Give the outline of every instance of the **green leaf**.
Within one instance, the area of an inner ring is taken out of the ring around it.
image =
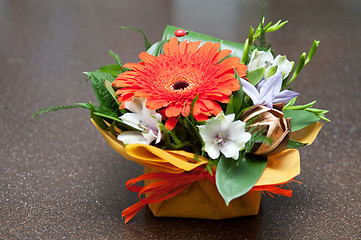
[[[124,123],[120,120],[121,119],[107,114],[94,111],[93,110],[93,114],[94,114],[101,117],[106,118],[113,120],[117,122]]]
[[[90,102],[89,104],[90,108],[90,115],[91,117],[101,129],[106,130],[108,130],[108,126],[105,123],[103,119],[99,116],[95,114],[95,112],[96,110],[94,105]]]
[[[239,75],[238,74],[236,70],[235,71],[235,78],[239,80],[240,89],[236,91],[234,91],[232,95],[233,95],[233,110],[236,115],[240,111],[243,101],[243,93],[242,86]]]
[[[109,129],[113,136],[117,137],[118,134],[117,133],[115,129],[115,125],[116,127],[115,122],[114,120],[111,125],[110,124]]]
[[[304,105],[290,106],[289,106],[286,107],[286,106],[282,109],[287,110],[304,110],[313,106],[316,102],[316,100],[314,101]]]
[[[227,105],[225,115],[233,114],[234,112],[233,100],[233,96],[231,94],[230,99],[230,100],[228,104]]]
[[[105,79],[106,79],[111,82],[113,82],[115,78],[112,74],[107,73],[103,72],[95,71],[93,72],[85,72],[88,76],[93,88],[93,90],[100,106],[103,108],[116,112],[119,111],[119,107],[118,103],[114,100],[113,96],[109,93],[105,85]]]
[[[242,160],[242,153],[241,155],[240,159],[236,160],[226,158],[222,155],[218,164],[216,172],[216,185],[219,192],[225,201],[226,205],[228,206],[231,200],[241,196],[248,192],[256,183],[262,174],[266,166],[267,162],[267,158],[263,157],[258,157],[254,155],[246,154]]]
[[[116,61],[119,67],[122,68],[121,60],[120,59],[118,55],[111,50],[108,51],[108,52],[110,56],[112,56]]]
[[[247,72],[246,78],[250,81],[249,82],[255,86],[263,77],[265,73],[265,67],[262,67],[264,68],[260,68],[252,71]]]
[[[284,109],[288,107],[290,107],[294,105],[298,97],[296,97],[294,98],[287,103],[283,108]]]
[[[240,89],[234,92],[233,93],[233,109],[234,113],[238,114],[241,108],[243,101],[243,95],[242,86]]]
[[[161,52],[163,47],[164,41],[162,40],[160,41],[159,41],[152,45],[147,51],[148,54],[156,56],[160,56],[159,55]]]
[[[109,73],[114,75],[118,75],[123,72],[121,68],[118,64],[113,64],[115,65],[109,65],[103,66],[98,69],[98,71],[106,73]]]
[[[151,46],[152,45],[148,40],[144,32],[141,30],[137,28],[130,27],[120,26],[119,29],[122,29],[120,30],[125,29],[134,30],[139,32],[143,35],[144,39],[145,50],[147,51]]]
[[[266,70],[265,75],[266,78],[268,78],[272,76],[276,73],[278,66],[276,65],[271,67],[270,67]]]
[[[118,104],[119,105],[120,105],[118,101],[117,102],[117,98],[114,90],[112,86],[112,83],[106,79],[105,78],[104,83],[106,88],[113,98]]]
[[[291,118],[291,131],[293,132],[304,128],[320,120],[318,119],[321,119],[314,114],[310,112],[303,110],[285,110],[284,112],[283,110],[284,116],[284,118]]]
[[[230,49],[232,52],[232,56],[234,56],[238,57],[242,60],[243,49],[244,45],[243,44],[229,41],[227,41],[213,37],[199,33],[187,30],[188,34],[178,38],[179,41],[186,41],[184,40],[193,41],[201,41],[202,43],[209,42],[214,42],[212,43],[220,42],[221,44],[221,49]],[[170,38],[175,37],[175,31],[180,28],[178,27],[168,25],[165,29],[163,34],[163,38],[162,39],[167,42]],[[255,48],[252,45],[251,51]]]
[[[53,106],[46,108],[44,108],[35,112],[32,116],[33,119],[39,116],[40,115],[50,112],[59,110],[64,109],[81,108],[88,108],[81,104],[75,104],[77,105],[60,106]]]
[[[303,143],[290,139],[289,140],[286,148],[298,148],[308,145],[304,143]]]
[[[121,127],[126,129],[128,130],[135,131],[139,131],[139,129],[133,128],[133,127],[126,124],[119,118],[105,113],[96,112],[96,111],[94,108],[91,115],[94,120],[94,116],[96,118],[104,119],[102,118],[113,120],[112,122],[114,122],[118,123]],[[108,126],[104,125],[106,126],[106,129],[108,129]]]

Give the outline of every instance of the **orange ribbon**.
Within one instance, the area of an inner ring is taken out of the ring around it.
[[[208,179],[215,184],[215,174],[211,175],[201,167],[198,167],[192,171],[177,174],[171,173],[160,172],[144,174],[135,178],[128,180],[126,184],[127,189],[134,192],[138,192],[138,196],[140,201],[124,210],[121,217],[125,217],[125,223],[132,219],[137,213],[149,203],[160,202],[172,198],[178,194],[193,183],[200,180]],[[249,191],[260,191],[269,193],[273,197],[271,193],[291,197],[292,195],[292,190],[288,189],[282,189],[283,186],[292,180],[279,184],[255,186]],[[146,186],[137,186],[136,183],[146,180],[159,180],[161,181],[154,182]],[[142,193],[147,197],[141,198]]]

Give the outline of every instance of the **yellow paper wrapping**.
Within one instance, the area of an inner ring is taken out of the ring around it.
[[[208,180],[201,180],[191,184],[190,186],[174,197],[164,201],[155,203],[147,204],[156,217],[177,217],[192,218],[221,219],[252,215],[258,214],[261,196],[261,192],[256,191],[252,191],[238,198],[231,201],[228,207],[219,193],[215,184]],[[153,146],[140,144],[132,144],[125,146],[113,136],[110,132],[100,129],[94,121],[92,121],[95,126],[103,136],[111,147],[127,159],[137,162],[146,167],[146,173],[157,172],[179,173],[192,170],[197,167],[207,163],[207,159],[195,160],[195,155],[186,151],[163,150]],[[275,155],[268,157],[266,168],[255,186],[275,184],[283,183],[297,176],[300,172],[300,159],[298,150],[294,149],[287,149]],[[323,124],[318,122],[291,134],[292,139],[305,143],[311,144],[316,137]],[[150,183],[146,181],[146,185]]]
[[[125,158],[129,160],[134,161],[144,166],[154,168],[164,172],[173,173],[179,173],[192,170],[195,168],[208,162],[205,158],[195,160],[195,155],[191,153],[183,151],[163,150],[156,147],[150,145],[138,144],[132,144],[125,146],[115,137],[108,131],[102,130],[92,119],[92,122],[97,129],[102,135],[111,147]]]
[[[238,198],[231,201],[228,207],[226,206],[225,202],[219,193],[214,183],[209,180],[202,180],[195,182],[174,197],[161,202],[147,204],[155,217],[174,217],[191,218],[214,219],[222,219],[243,216],[258,215],[261,197],[261,192],[257,191],[250,192]],[[146,167],[145,173],[159,172],[159,171]],[[145,185],[149,185],[149,181],[146,181]]]
[[[307,127],[291,133],[290,138],[297,141],[308,144],[308,145],[312,144],[323,125],[323,123],[317,122],[307,126]]]

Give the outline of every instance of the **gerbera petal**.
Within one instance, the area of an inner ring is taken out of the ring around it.
[[[194,117],[196,121],[201,121],[199,122],[204,121],[208,120],[209,117],[207,115],[203,114],[197,114],[199,115],[194,115]]]
[[[148,52],[143,52],[139,54],[139,58],[144,62],[149,63],[153,61],[156,57],[147,53]]]
[[[244,78],[246,76],[247,72],[248,69],[246,65],[242,64],[238,64],[234,66],[240,78]]]
[[[168,106],[165,112],[166,116],[169,117],[175,117],[180,115],[178,114],[180,114],[182,110],[182,106],[180,105],[175,104],[173,105]]]
[[[178,121],[178,119],[174,117],[170,117],[172,118],[168,118],[165,124],[166,129],[169,130],[173,130],[176,125]]]
[[[184,107],[182,113],[183,116],[188,116],[190,113],[191,104],[189,103],[187,103]]]
[[[215,116],[217,116],[222,110],[221,106],[217,103],[215,101],[214,103],[212,111],[212,114]]]
[[[224,50],[219,51],[215,56],[213,60],[218,63],[219,62],[231,53],[232,51],[228,49],[224,49]]]
[[[125,102],[131,101],[133,97],[133,94],[129,93],[130,94],[125,94],[118,97],[118,102],[122,103],[121,104],[121,107],[124,108],[125,108]]]
[[[123,67],[128,68],[130,69],[139,71],[144,70],[144,66],[140,65],[142,64],[132,63],[127,63],[123,65]]]
[[[169,104],[169,103],[163,100],[157,99],[148,99],[146,103],[146,105],[148,108],[156,110],[157,109],[168,106]]]
[[[224,74],[220,76],[217,78],[217,82],[222,83],[220,82],[225,82],[229,81],[229,80],[234,78],[234,73],[226,73],[228,74]]]
[[[196,41],[194,42],[190,42],[187,44],[186,51],[185,53],[188,54],[193,54],[197,51],[198,47],[199,46],[201,42],[200,41]]]
[[[169,42],[169,56],[177,56],[178,50],[178,41],[176,37],[174,37],[170,39]]]
[[[164,55],[169,56],[170,55],[169,48],[169,42],[167,42],[163,44],[163,49]]]
[[[183,41],[179,43],[179,48],[178,46],[179,52],[182,56],[183,55],[184,55],[186,49],[187,43],[187,41]]]
[[[200,106],[199,101],[197,101],[194,105],[193,109],[193,113],[194,115],[198,115],[201,114],[201,104]]]
[[[217,53],[220,47],[220,43],[215,43],[207,42],[201,46],[198,51],[199,53],[206,54],[208,58],[210,58],[211,61]]]
[[[216,102],[227,103],[232,92],[240,88],[238,80],[234,76],[234,68],[247,69],[244,65],[240,64],[240,60],[236,57],[232,57],[224,59],[230,52],[228,49],[219,51],[220,43],[214,43],[208,42],[199,48],[201,41],[193,42],[188,42],[184,41],[179,43],[177,38],[171,38],[163,47],[164,53],[156,57],[143,52],[139,56],[143,62],[137,63],[130,63],[126,65],[132,70],[121,74],[113,81],[113,86],[119,88],[116,93],[121,104],[121,108],[124,108],[124,102],[130,101],[135,97],[139,97],[147,100],[146,104],[148,109],[157,110],[164,108],[164,112],[167,117],[183,115],[188,117],[190,109],[190,104],[198,93],[198,100],[194,107],[194,114],[197,120],[206,120],[209,116],[218,114],[221,110],[220,105]],[[206,100],[209,102],[201,102]]]
[[[229,101],[229,97],[227,95],[219,93],[209,93],[208,95],[207,93],[208,99],[210,99],[223,103],[228,103]]]
[[[202,100],[202,101],[206,107],[206,108],[210,110],[213,109],[214,105],[213,101],[207,100]]]
[[[228,58],[223,61],[222,62],[220,70],[218,72],[219,75],[222,74],[231,69],[233,70],[233,66],[239,64],[240,60],[238,57],[232,57]]]

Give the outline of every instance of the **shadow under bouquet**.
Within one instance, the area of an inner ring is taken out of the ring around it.
[[[251,28],[244,44],[227,41],[171,26],[165,28],[162,40],[152,45],[141,30],[135,29],[144,35],[146,51],[139,53],[140,62],[122,64],[118,56],[110,51],[111,55],[115,58],[117,64],[104,66],[93,72],[86,71],[100,106],[89,103],[81,103],[70,106],[53,107],[39,111],[34,116],[50,111],[65,108],[89,108],[92,122],[112,148],[124,157],[145,166],[145,174],[127,181],[126,188],[139,194],[139,202],[123,211],[126,223],[147,204],[155,216],[219,219],[258,214],[261,193],[275,194],[291,196],[292,192],[288,185],[300,172],[300,160],[298,148],[312,143],[322,126],[320,119],[328,121],[324,114],[328,111],[312,107],[316,101],[303,105],[295,105],[298,93],[288,89],[303,67],[310,61],[318,46],[319,42],[315,40],[308,54],[302,53],[297,65],[280,55],[275,56],[274,51],[265,42],[265,34],[279,29],[287,22],[267,23],[263,16],[261,22],[256,29]],[[258,46],[254,43],[257,39],[261,40]],[[143,180],[144,186],[136,185]]]

